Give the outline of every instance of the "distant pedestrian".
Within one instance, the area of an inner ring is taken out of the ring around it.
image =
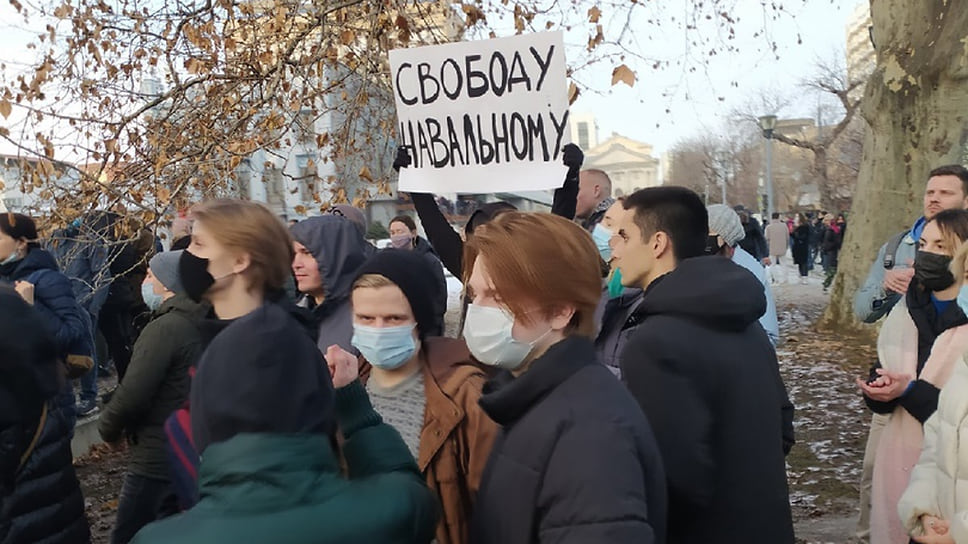
[[[744,237],[740,245],[745,251],[755,257],[760,262],[764,262],[769,256],[769,248],[762,228],[756,218],[751,215],[750,211],[745,209],[741,206],[737,206],[736,210],[739,215],[744,228]]]
[[[793,259],[798,268],[801,284],[807,284],[809,257],[810,228],[803,214],[797,214],[797,223],[792,235],[792,251]]]
[[[791,233],[787,224],[781,221],[779,213],[773,213],[772,217],[772,221],[766,228],[765,235],[769,249],[769,256],[768,261],[770,275],[774,283],[778,283],[782,280],[784,284],[787,280],[787,273],[782,261],[785,257],[789,247],[791,237]]]
[[[825,221],[827,224],[825,229],[821,246],[822,254],[822,264],[825,275],[823,286],[825,291],[828,290],[833,281],[837,271],[839,254],[842,244],[842,235],[839,228],[834,225],[833,221],[829,216]]]

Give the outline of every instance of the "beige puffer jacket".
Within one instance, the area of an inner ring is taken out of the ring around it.
[[[957,544],[968,544],[968,362],[964,359],[957,364],[951,377],[942,390],[937,411],[925,424],[923,449],[918,463],[912,472],[910,482],[898,505],[898,511],[903,524],[914,536],[923,534],[920,517],[925,514],[932,515],[951,522],[951,536]]]

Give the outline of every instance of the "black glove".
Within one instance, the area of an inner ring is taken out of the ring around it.
[[[410,155],[406,146],[400,146],[397,150],[397,154],[392,166],[395,171],[399,172],[400,168],[412,166],[412,159]]]
[[[563,149],[563,163],[571,170],[575,171],[580,170],[584,159],[584,154],[578,145],[571,143],[565,145]]]

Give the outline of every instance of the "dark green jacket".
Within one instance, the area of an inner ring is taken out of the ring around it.
[[[163,303],[136,341],[127,373],[99,418],[99,431],[104,441],[113,442],[125,437],[131,440],[129,471],[142,476],[163,479],[169,479],[163,426],[167,417],[184,403],[190,389],[189,369],[197,360],[205,348],[197,325],[208,311],[208,306],[195,303],[183,295],[177,295]]]
[[[427,488],[412,456],[397,432],[375,413],[359,380],[336,392],[337,419],[345,439],[343,451],[349,478],[342,475],[328,436],[317,434],[288,434],[246,433],[209,446],[202,454],[199,477],[200,497],[198,504],[183,514],[150,524],[137,534],[132,544],[424,544],[433,539],[437,518],[437,502],[432,492]]]

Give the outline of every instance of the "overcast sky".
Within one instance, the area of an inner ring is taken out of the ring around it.
[[[601,140],[613,132],[654,145],[658,156],[683,138],[721,129],[729,110],[748,101],[750,96],[764,91],[790,95],[800,92],[797,85],[812,72],[816,59],[844,54],[847,19],[862,0],[785,0],[781,2],[786,12],[776,17],[765,14],[762,0],[718,0],[719,5],[726,5],[732,18],[738,19],[736,39],[732,42],[740,52],[733,53],[720,52],[712,59],[693,48],[687,49],[683,34],[673,25],[633,25],[632,41],[644,56],[684,60],[683,65],[655,68],[630,62],[639,78],[633,89],[622,84],[609,88],[612,63],[603,63],[581,77],[595,89],[583,92],[573,107],[574,112],[595,112]],[[33,60],[38,52],[25,48],[33,34],[25,31],[8,1],[0,1],[0,59],[7,63],[7,74],[18,65]],[[787,116],[815,116],[816,101],[799,100],[781,113]],[[693,0],[665,0],[658,9],[667,17],[689,10]],[[587,41],[585,30],[566,33],[566,42],[576,46]],[[11,152],[9,146],[0,144],[0,152]],[[777,47],[775,56],[769,49],[773,41]],[[710,23],[709,32],[716,32],[718,28]]]

